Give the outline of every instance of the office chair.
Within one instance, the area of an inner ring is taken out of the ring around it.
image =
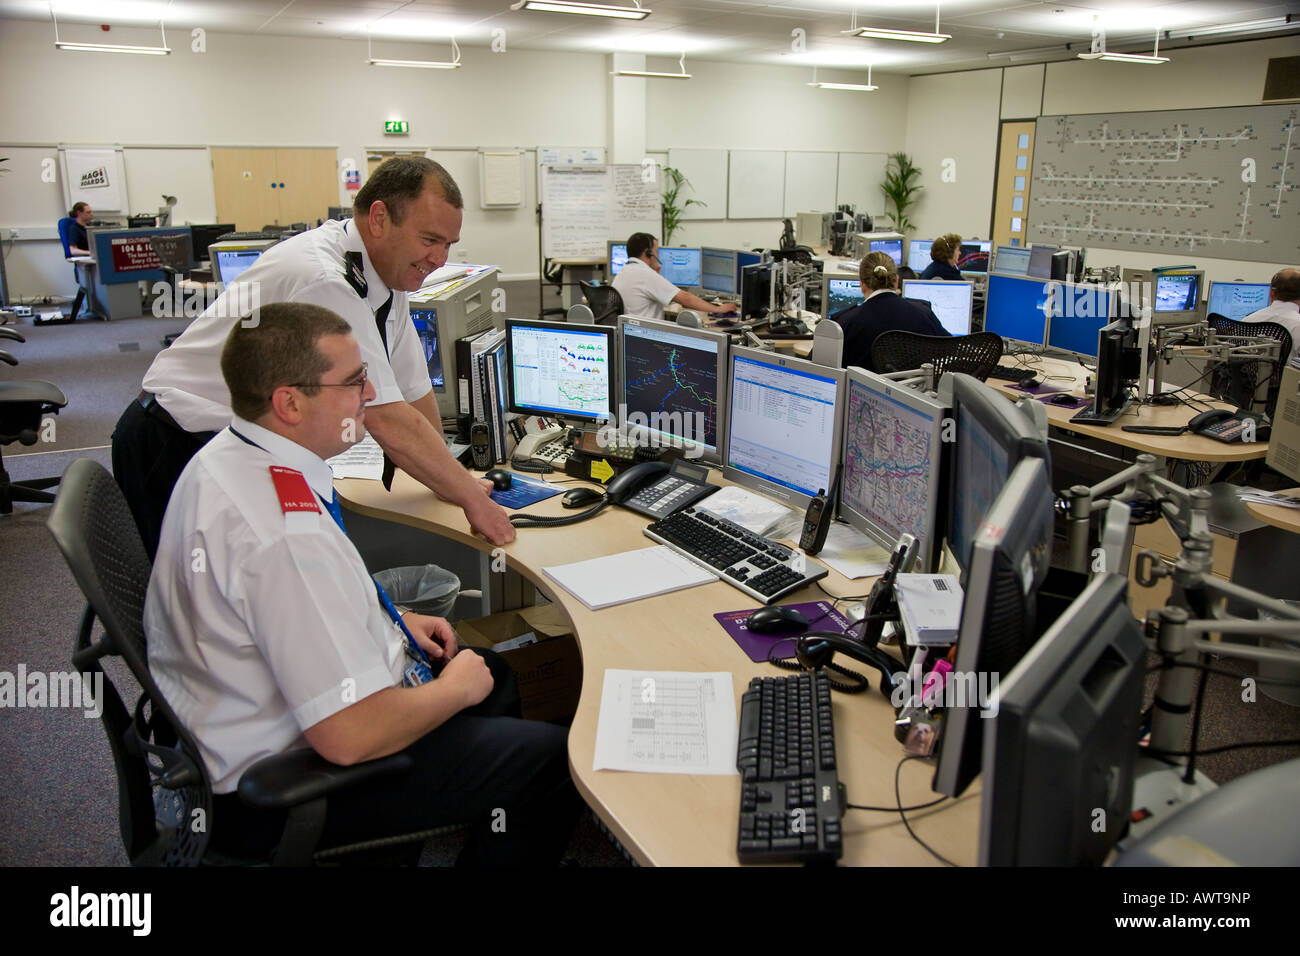
[[[614,325],[619,315],[624,313],[624,307],[620,295],[612,286],[602,285],[584,281],[578,281],[580,286],[595,317],[596,324],[607,325]]]
[[[209,850],[209,835],[214,825],[212,784],[196,743],[157,686],[149,669],[142,615],[151,568],[133,518],[117,484],[107,470],[90,459],[78,459],[68,469],[47,525],[88,602],[78,628],[72,663],[82,675],[103,675],[102,717],[118,776],[120,833],[132,865],[183,865],[268,862],[264,860],[234,860]],[[332,765],[309,748],[265,758],[244,772],[237,789],[245,804],[266,809],[288,809],[289,817],[272,861],[276,865],[300,865],[331,860],[341,855],[425,840],[449,828],[386,837],[344,847],[315,850],[326,816],[328,795],[390,775],[409,771],[412,758],[402,753],[348,767]],[[101,666],[102,659],[115,657],[125,664],[143,691],[132,713],[128,711],[114,683]],[[90,641],[96,617],[105,631],[99,642]]]
[[[36,380],[13,381],[0,381],[0,446],[17,442],[30,446],[37,442],[44,415],[55,414],[68,403],[64,394],[52,383]],[[45,490],[59,484],[59,477],[40,478],[14,483],[4,466],[2,449],[0,451],[0,515],[12,514],[14,501],[29,503],[52,503],[56,496]],[[14,329],[0,328],[0,337],[24,343],[24,337]],[[0,351],[0,361],[12,366],[18,364],[18,359],[6,351]]]
[[[162,236],[152,235],[150,239],[151,248],[160,261],[162,270],[167,278],[172,303],[179,304],[181,300],[178,283],[189,266],[190,247],[186,237],[179,235]],[[173,332],[164,336],[162,340],[164,347],[170,346],[182,332]]]
[[[701,328],[703,323],[700,315],[694,311],[690,310],[682,310],[679,314],[677,320],[677,324],[684,327],[697,328]]]
[[[871,360],[876,372],[883,373],[916,369],[927,363],[934,365],[936,379],[946,372],[963,372],[984,382],[1001,359],[1003,347],[1001,337],[995,333],[980,332],[962,336],[930,336],[899,330],[892,330],[879,335],[872,344]]]
[[[810,361],[827,367],[842,368],[844,333],[839,323],[829,319],[824,319],[817,324],[814,331],[813,344],[809,357]]]
[[[71,311],[66,319],[57,320],[53,322],[47,321],[40,322],[41,325],[54,324],[60,324],[74,321],[79,310],[86,297],[86,290],[81,284],[74,264],[74,277],[77,282],[77,291]],[[66,259],[71,258],[71,226],[77,221],[72,217],[64,217],[58,220],[57,227],[58,233]]]
[[[1292,337],[1284,325],[1271,322],[1240,322],[1215,313],[1207,315],[1207,323],[1219,334],[1237,336],[1266,336],[1280,342],[1280,360],[1271,364],[1264,410],[1272,417],[1276,408],[1283,371],[1291,353]],[[1209,393],[1248,409],[1254,406],[1259,384],[1259,368],[1261,361],[1229,362],[1213,363]]]
[[[590,307],[581,303],[577,303],[570,307],[565,314],[565,321],[572,323],[576,323],[591,324],[595,322],[595,317]]]

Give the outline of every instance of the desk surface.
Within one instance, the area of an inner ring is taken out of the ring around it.
[[[1300,533],[1300,509],[1296,509],[1246,502],[1246,509],[1253,516],[1271,525],[1293,533]],[[1300,487],[1286,490],[1280,493],[1290,496],[1300,496]]]
[[[586,801],[639,863],[656,865],[735,865],[740,777],[593,771],[594,746],[604,672],[607,668],[640,670],[723,671],[732,673],[737,708],[751,676],[779,676],[786,672],[750,660],[711,617],[714,613],[754,606],[751,598],[722,581],[592,612],[544,576],[541,568],[654,545],[642,532],[648,519],[614,506],[588,522],[561,528],[521,529],[515,542],[505,548],[508,565],[564,609],[573,625],[585,669],[582,692],[568,741],[571,775]],[[851,803],[894,807],[894,771],[903,754],[892,733],[894,711],[877,689],[873,671],[871,691],[860,695],[832,695],[839,774]],[[486,552],[487,542],[471,536],[462,511],[441,501],[401,471],[388,494],[377,481],[343,480],[336,483],[341,500],[354,511],[429,531]],[[897,814],[848,810],[844,817],[845,863],[864,865],[938,865],[909,835]],[[944,856],[964,865],[976,860],[979,801],[977,784],[957,801],[907,816],[917,834]],[[932,801],[931,767],[915,760],[902,768],[901,793],[906,806]],[[833,571],[823,583],[833,594],[865,594],[870,581],[849,581]],[[558,496],[528,509],[538,514],[562,514]],[[785,599],[790,602],[818,600],[825,597],[814,585]],[[712,481],[725,485],[714,471]]]

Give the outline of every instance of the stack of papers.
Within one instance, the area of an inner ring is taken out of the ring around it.
[[[898,574],[895,584],[895,591],[908,644],[914,646],[951,644],[956,642],[962,609],[963,593],[956,576],[940,574]]]
[[[383,450],[368,433],[365,438],[339,455],[328,460],[335,479],[357,478],[381,480],[383,469]]]
[[[594,610],[716,581],[717,576],[665,546],[661,545],[559,566],[543,568],[545,574],[584,603],[589,609]]]
[[[1239,498],[1244,502],[1290,508],[1300,508],[1300,496],[1290,496],[1280,493],[1266,491],[1251,487],[1239,487],[1238,492]]]

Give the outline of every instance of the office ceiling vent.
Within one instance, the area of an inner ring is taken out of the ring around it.
[[[1262,100],[1267,101],[1276,101],[1300,99],[1300,56],[1269,58]]]

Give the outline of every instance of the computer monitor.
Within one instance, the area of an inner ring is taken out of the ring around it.
[[[1005,275],[1024,277],[1028,275],[1031,253],[1029,248],[1016,246],[999,245],[996,250],[991,271]]]
[[[720,463],[721,436],[723,431],[729,336],[723,331],[684,327],[674,323],[624,315],[618,320],[619,391],[618,422],[637,443],[684,449],[688,457],[700,457],[712,463]]]
[[[1061,249],[1052,254],[1050,269],[1050,278],[1057,281],[1070,281],[1076,272],[1073,265],[1074,257],[1073,251]]]
[[[608,241],[608,252],[609,274],[611,279],[618,274],[628,261],[627,246],[626,241]]]
[[[614,327],[534,320],[506,319],[506,362],[509,372],[510,411],[518,414],[556,416],[579,421],[602,422],[610,419],[614,398]]]
[[[1009,673],[1002,675],[996,694],[996,716],[981,722],[983,737],[981,819],[978,863],[982,866],[1020,865],[1039,866],[1101,865],[1127,826],[1131,809],[1147,647],[1128,604],[1126,580],[1119,574],[1097,574]]]
[[[436,393],[446,391],[446,382],[439,337],[438,314],[436,308],[426,308],[411,304],[410,309],[410,316],[420,342],[432,385]]]
[[[803,510],[818,492],[831,490],[840,456],[845,371],[762,350],[735,347],[729,353],[728,406],[723,477]]]
[[[891,256],[897,265],[903,265],[903,241],[900,237],[895,239],[874,239],[869,242],[869,252],[883,252]]]
[[[1269,304],[1270,283],[1257,283],[1213,281],[1210,285],[1206,314],[1216,314],[1238,321]]]
[[[1191,323],[1199,320],[1202,316],[1200,309],[1200,290],[1204,281],[1203,271],[1191,269],[1167,272],[1154,271],[1153,323],[1158,325]]]
[[[984,329],[1018,343],[1040,346],[1046,345],[1048,331],[1048,319],[1051,309],[1048,291],[1049,281],[991,274],[987,281],[984,322]]]
[[[891,548],[901,534],[910,532],[918,541],[918,572],[936,571],[942,551],[940,519],[947,507],[943,492],[947,463],[942,431],[950,410],[946,403],[869,371],[850,366],[846,371],[846,404],[839,505],[839,516],[884,548]]]
[[[1031,278],[1051,279],[1052,257],[1059,249],[1055,246],[1035,243],[1031,248],[1027,274]]]
[[[931,260],[931,248],[934,240],[924,240],[914,239],[909,242],[908,250],[907,265],[919,274],[929,267]]]
[[[843,310],[859,305],[865,301],[858,278],[841,275],[823,275],[821,297],[822,315],[827,318]]]
[[[962,243],[957,266],[959,270],[965,273],[975,273],[982,274],[989,272],[989,261],[992,245],[990,240],[969,240]]]
[[[988,719],[993,691],[1033,645],[1038,633],[1036,591],[1046,577],[1051,557],[1054,512],[1048,462],[1027,457],[1016,464],[983,517],[971,545],[970,567],[966,578],[953,673],[947,675],[954,691],[945,693],[946,707],[938,745],[937,764],[932,786],[935,791],[955,797],[963,793],[980,771],[983,734],[982,719]],[[964,484],[966,476],[958,466],[956,485]]]
[[[209,247],[210,259],[214,280],[225,285],[232,283],[258,259],[266,250],[281,240],[274,238],[251,240],[232,240],[212,243]]]
[[[702,250],[698,247],[670,247],[660,246],[658,252],[662,275],[676,286],[683,288],[699,288],[702,280]]]
[[[700,284],[704,290],[734,295],[737,291],[737,265],[738,253],[734,250],[703,247],[701,251],[701,259],[702,279]]]
[[[768,313],[771,300],[772,263],[761,263],[749,264],[741,269],[741,317],[746,318],[764,318]]]
[[[1111,322],[1116,310],[1118,290],[1107,286],[1052,281],[1047,286],[1052,308],[1047,346],[1083,357],[1096,358],[1098,353],[1098,332]]]
[[[200,262],[209,260],[209,246],[223,235],[237,230],[234,223],[226,224],[190,224],[191,235],[193,260]]]
[[[741,293],[743,280],[743,271],[746,267],[756,265],[762,263],[762,255],[758,253],[741,251],[737,251],[736,270],[736,290],[737,294]]]
[[[926,301],[945,329],[952,335],[966,335],[970,333],[974,286],[973,282],[935,280],[905,279],[902,284],[903,297]]]

